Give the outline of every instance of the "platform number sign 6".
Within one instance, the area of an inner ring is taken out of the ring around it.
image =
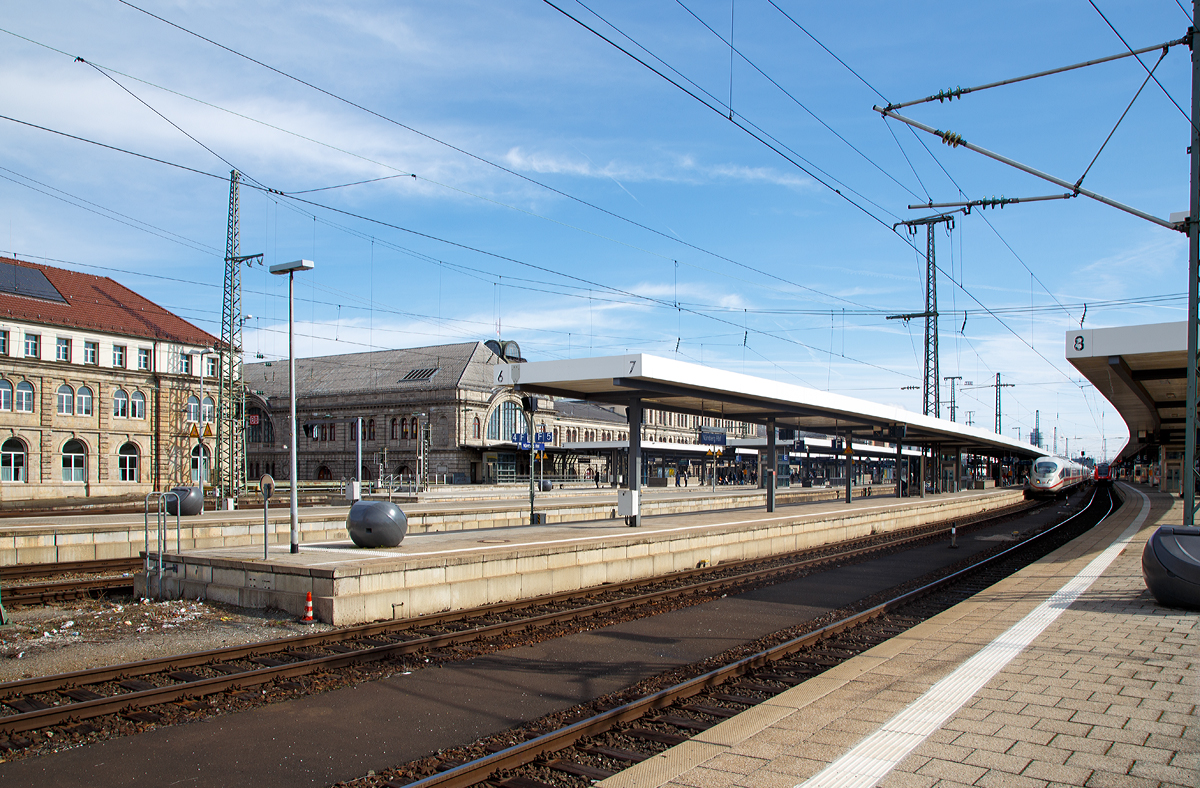
[[[1085,347],[1085,341],[1083,335],[1076,335],[1074,339],[1074,351],[1083,351]]]

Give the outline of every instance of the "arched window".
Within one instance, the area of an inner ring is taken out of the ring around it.
[[[401,439],[406,441],[409,437],[409,430],[407,417],[401,420]]]
[[[74,398],[75,392],[69,385],[63,384],[58,388],[56,397],[57,407],[57,413],[60,415],[73,415],[74,411]]]
[[[247,441],[253,443],[265,443],[269,444],[274,442],[273,429],[273,424],[268,414],[258,407],[250,406],[247,410]]]
[[[372,441],[376,440],[375,422],[373,418],[368,421],[367,434],[367,440]]]
[[[129,415],[129,398],[127,393],[121,389],[117,389],[113,395],[113,416],[117,418],[127,418]]]
[[[333,476],[331,470],[326,466],[323,465],[318,468],[317,479],[325,481],[332,480]]]
[[[62,481],[67,482],[86,482],[86,449],[80,441],[73,439],[64,444],[62,451]]]
[[[6,380],[0,380],[0,410],[8,411],[12,409],[12,402],[13,388],[11,383]]]
[[[472,429],[472,438],[478,440],[481,436],[481,423],[480,419],[477,415],[473,420]]]
[[[198,398],[193,395],[188,397],[186,404],[186,421],[199,423],[200,418],[200,402]]]
[[[26,478],[25,470],[26,464],[25,446],[21,441],[15,438],[9,438],[0,447],[0,481],[25,482]]]
[[[391,418],[390,436],[391,440],[399,440],[399,421],[395,418]]]
[[[139,470],[138,465],[139,453],[136,445],[131,442],[127,442],[120,447],[118,454],[118,479],[123,482],[139,482]]]
[[[489,419],[487,429],[487,439],[492,440],[512,441],[512,434],[525,432],[525,422],[522,410],[516,402],[510,401],[504,401],[492,413]]]
[[[130,418],[141,419],[145,419],[145,396],[140,392],[135,391],[130,398]]]
[[[17,412],[23,412],[32,413],[34,410],[34,391],[33,386],[29,383],[24,381],[16,385],[16,392],[14,405]]]
[[[191,479],[194,484],[201,485],[208,484],[210,467],[211,463],[209,451],[206,446],[202,444],[198,444],[191,452]]]
[[[555,427],[553,430],[553,444],[558,446],[559,442],[559,428]]]
[[[76,415],[81,416],[92,416],[93,392],[88,386],[81,386],[76,393]]]
[[[201,417],[203,422],[210,423],[215,422],[215,404],[213,399],[209,396],[205,396],[201,405]]]

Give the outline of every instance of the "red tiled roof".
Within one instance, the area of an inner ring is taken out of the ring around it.
[[[0,292],[0,317],[49,325],[93,330],[132,337],[163,340],[186,344],[211,346],[219,343],[217,338],[107,277],[96,276],[30,262],[0,257],[1,262],[39,270],[65,299],[67,303]]]

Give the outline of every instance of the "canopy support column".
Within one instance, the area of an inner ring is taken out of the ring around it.
[[[641,469],[642,461],[642,427],[643,413],[640,399],[635,399],[628,405],[627,412],[629,424],[628,485],[632,507],[631,513],[626,516],[628,524],[633,527],[641,526],[640,503]]]
[[[775,513],[776,499],[776,474],[778,466],[777,449],[776,443],[777,437],[776,421],[772,418],[767,421],[767,461],[768,467],[765,471],[766,495],[767,513]]]

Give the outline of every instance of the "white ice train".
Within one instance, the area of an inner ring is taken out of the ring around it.
[[[1027,492],[1027,497],[1057,497],[1062,496],[1090,479],[1090,475],[1084,466],[1067,458],[1054,456],[1043,456],[1033,461]]]

